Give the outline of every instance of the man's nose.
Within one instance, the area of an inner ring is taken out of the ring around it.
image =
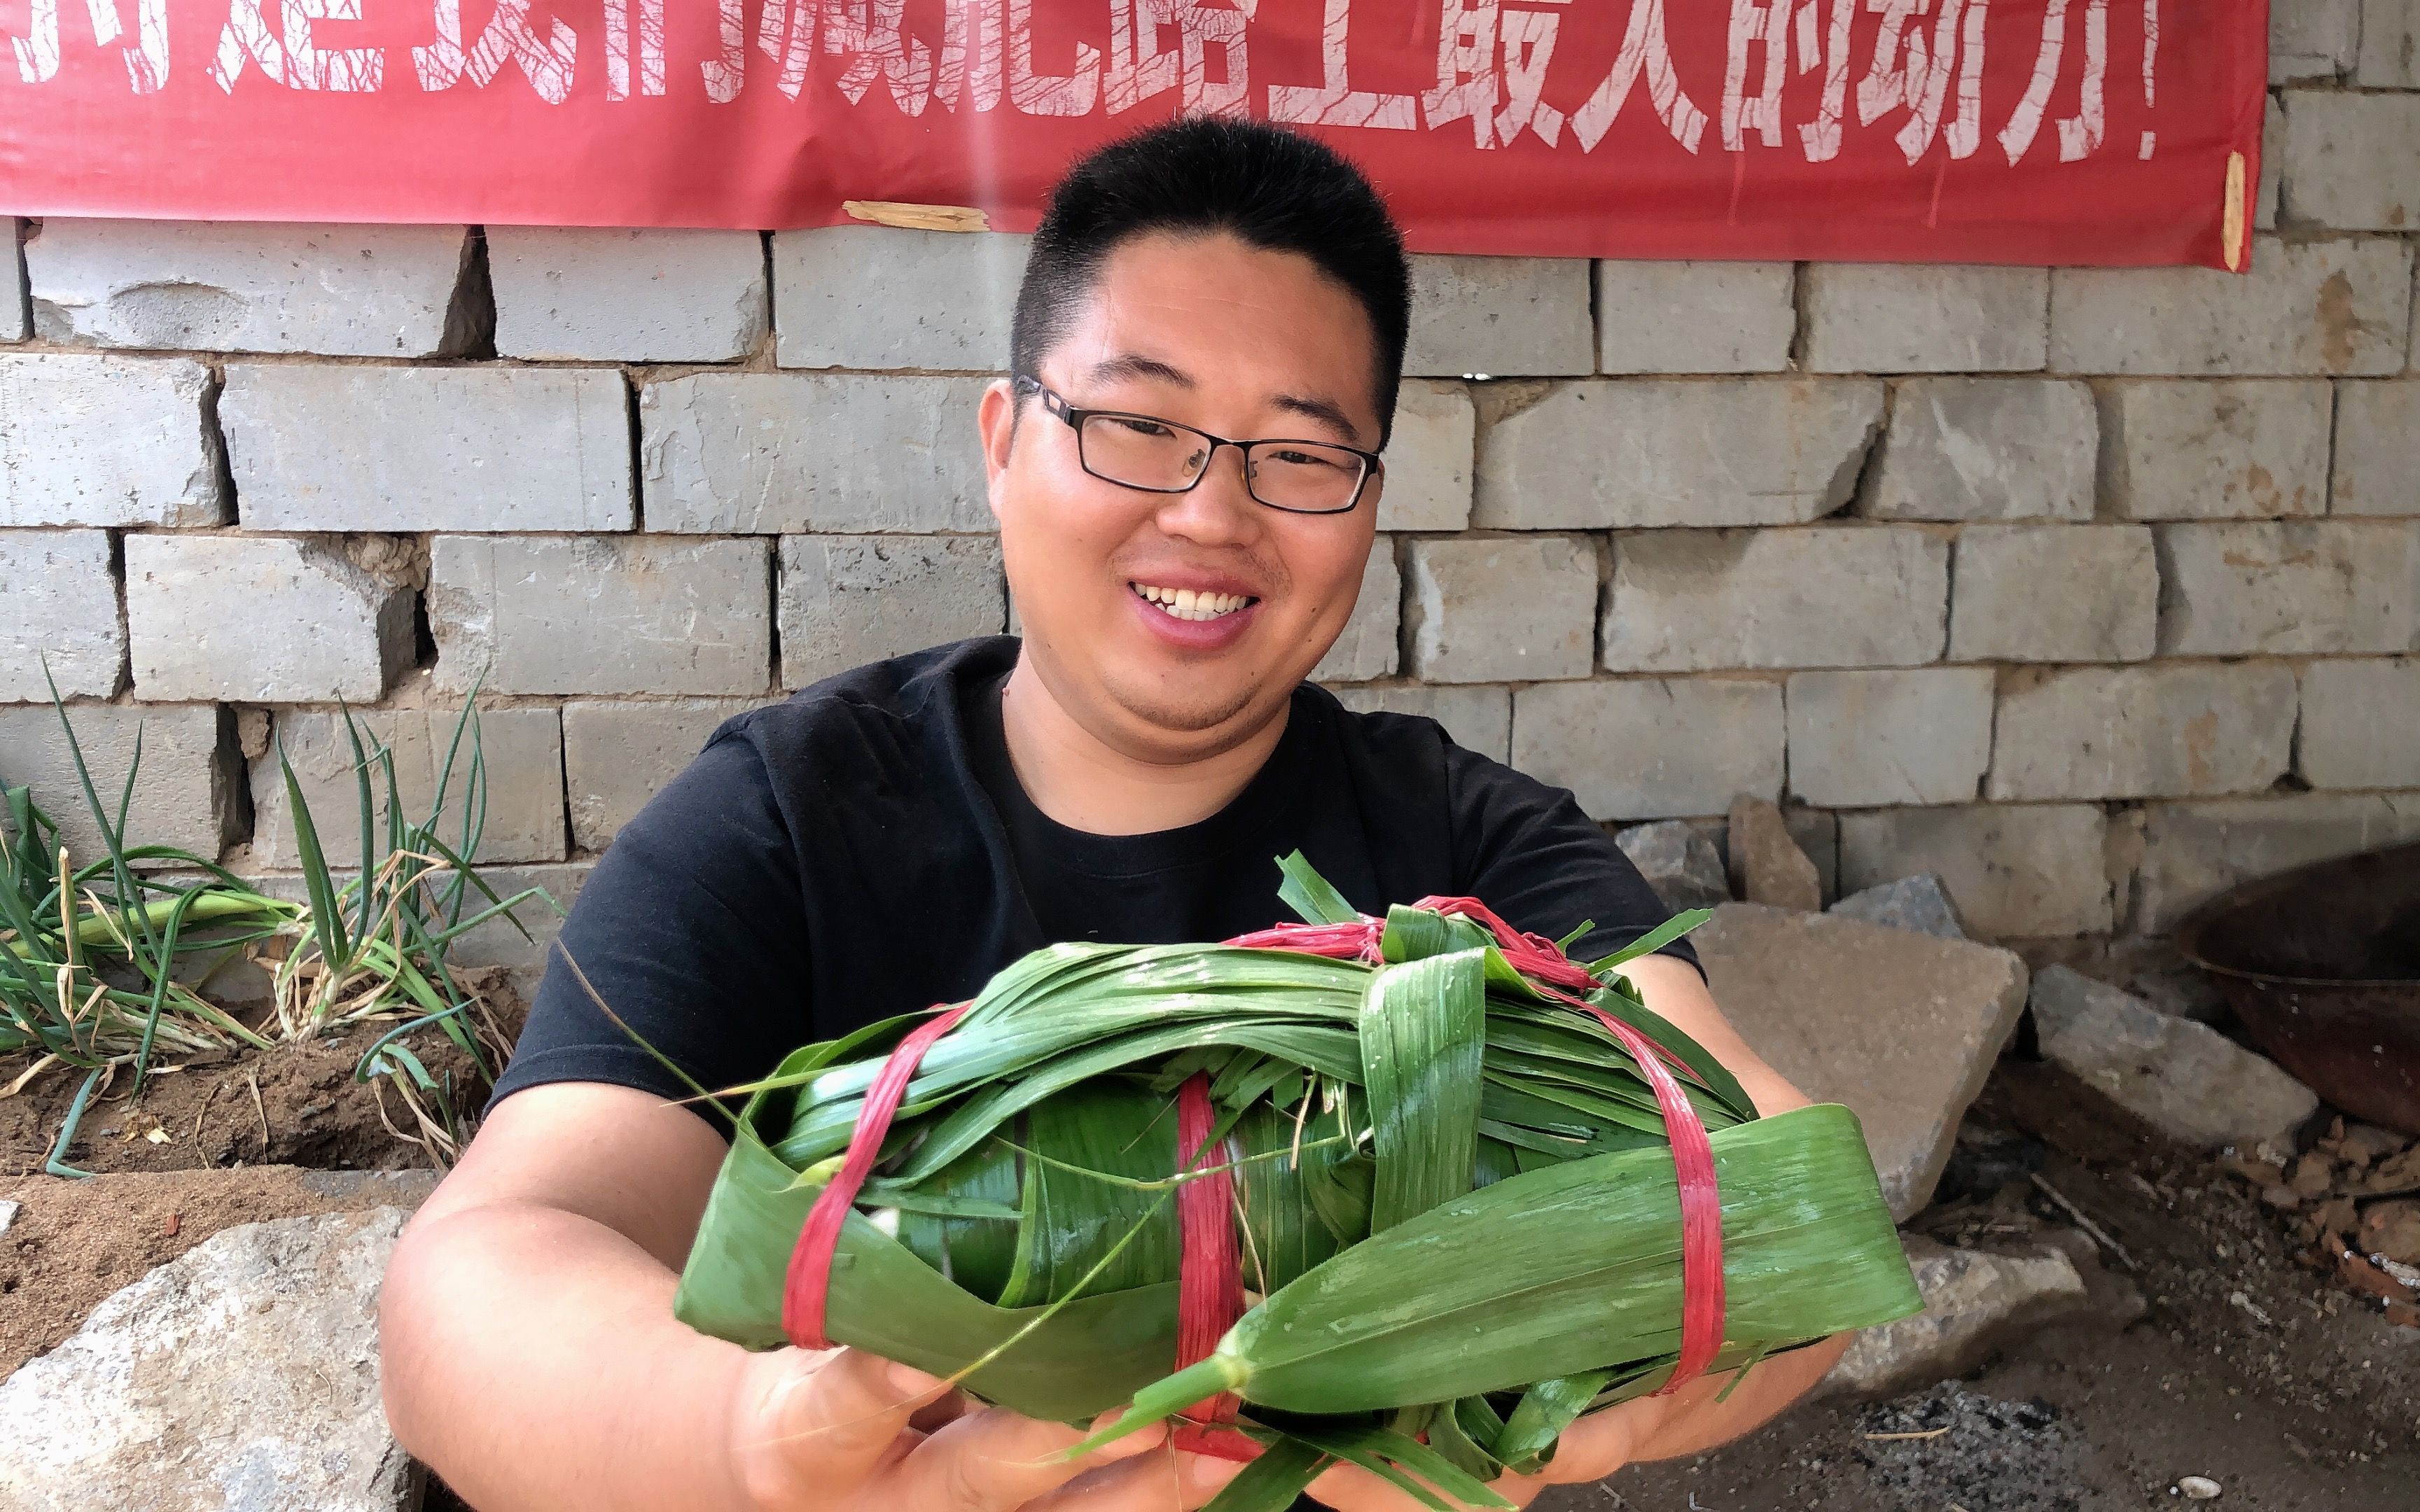
[[[1168,497],[1156,517],[1161,530],[1169,535],[1208,545],[1233,544],[1252,538],[1260,530],[1259,513],[1264,508],[1250,497],[1245,477],[1246,455],[1240,447],[1220,443],[1205,463],[1205,474],[1190,491]]]

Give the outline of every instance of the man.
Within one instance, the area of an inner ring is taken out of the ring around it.
[[[990,498],[1025,635],[960,643],[861,669],[727,724],[599,862],[562,940],[620,1017],[708,1087],[760,1077],[788,1050],[881,1017],[970,996],[1016,956],[1054,940],[1215,941],[1276,920],[1274,856],[1297,847],[1363,911],[1429,894],[1480,896],[1520,927],[1556,937],[1592,918],[1591,953],[1627,943],[1666,917],[1625,857],[1565,795],[1452,746],[1427,719],[1351,713],[1303,680],[1346,625],[1370,548],[1407,323],[1407,266],[1385,208],[1353,168],[1309,139],[1246,123],[1189,119],[1106,148],[1070,173],[1035,239],[1014,321],[1013,376],[987,390],[979,413]],[[542,1507],[1148,1512],[1202,1505],[1236,1467],[1165,1449],[1156,1430],[1072,1465],[1056,1453],[1081,1435],[949,1397],[926,1376],[850,1351],[750,1353],[689,1331],[670,1316],[676,1275],[725,1146],[715,1118],[594,1008],[556,963],[477,1140],[405,1234],[386,1283],[382,1325],[388,1408],[400,1439],[484,1512]],[[1544,1477],[1504,1483],[1509,1496],[1716,1443],[1766,1418],[1817,1379],[1838,1351],[1821,1347],[1766,1363],[1723,1404],[1724,1377],[1592,1416],[1570,1432]],[[1682,947],[1629,967],[1649,1004],[1726,1061],[1767,1112],[1804,1102],[1728,1028]],[[1346,1509],[1412,1504],[1359,1471],[1331,1471],[1313,1494]]]

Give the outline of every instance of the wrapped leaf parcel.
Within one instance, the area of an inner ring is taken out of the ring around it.
[[[1228,1392],[1242,1402],[1234,1427],[1266,1451],[1218,1505],[1280,1507],[1330,1459],[1359,1462],[1438,1505],[1428,1487],[1481,1503],[1495,1473],[1536,1468],[1578,1414],[1663,1386],[1683,1348],[1683,1190],[1667,1105],[1713,1161],[1699,1211],[1719,1217],[1714,1323],[1700,1350],[1718,1370],[1920,1307],[1855,1117],[1833,1104],[1761,1119],[1734,1078],[1699,1046],[1646,1009],[1612,967],[1657,940],[1578,969],[1544,943],[1581,997],[1539,980],[1540,951],[1467,918],[1399,906],[1380,929],[1292,856],[1281,896],[1329,933],[1365,928],[1375,961],[1242,946],[1052,946],[1011,964],[944,1027],[914,1015],[797,1051],[749,1099],[681,1282],[676,1313],[699,1330],[759,1349],[783,1344],[785,1288],[811,1208],[836,1175],[835,1231],[814,1325],[830,1338],[962,1381],[976,1396],[1035,1417],[1078,1422],[1131,1401],[1130,1420],[1171,1415]],[[1179,1222],[1182,1193],[1215,1173],[1226,1200],[1242,1317],[1179,1360],[1180,1276],[1202,1236]],[[852,1172],[841,1174],[871,1090],[897,1109]],[[876,1085],[889,1065],[905,1094]]]

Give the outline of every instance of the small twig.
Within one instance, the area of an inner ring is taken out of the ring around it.
[[[1940,1437],[1951,1431],[1951,1427],[1947,1426],[1928,1430],[1872,1433],[1861,1433],[1861,1437],[1867,1440],[1876,1442],[1927,1441]]]
[[[263,1145],[263,1159],[267,1158],[271,1140],[269,1121],[266,1116],[264,1100],[257,1083],[256,1071],[247,1070],[247,1079],[259,1120]]]
[[[219,1092],[225,1084],[221,1081],[212,1084],[209,1092],[197,1112],[192,1138],[197,1152],[201,1154],[203,1165],[207,1166],[213,1164],[200,1142],[205,1118]]]
[[[2071,1218],[2091,1238],[2113,1254],[2131,1270],[2137,1268],[2127,1250],[2040,1174],[2029,1173],[2030,1181]]]

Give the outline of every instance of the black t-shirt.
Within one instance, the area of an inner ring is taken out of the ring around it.
[[[1018,955],[1062,939],[1158,943],[1219,940],[1293,918],[1277,898],[1277,857],[1297,849],[1363,913],[1433,895],[1479,897],[1517,927],[1558,938],[1586,920],[1596,927],[1573,951],[1582,959],[1621,948],[1668,918],[1634,866],[1568,795],[1453,745],[1432,719],[1387,713],[1354,714],[1314,685],[1296,689],[1285,731],[1268,761],[1227,808],[1198,824],[1148,835],[1099,836],[1063,826],[1034,808],[1009,766],[999,702],[1018,641],[999,637],[968,640],[861,668],[722,724],[702,753],[618,835],[576,902],[560,941],[630,1029],[710,1088],[760,1078],[792,1049],[896,1014],[969,997]],[[677,1098],[688,1090],[596,1007],[552,955],[527,1026],[495,1096],[558,1081],[605,1081]]]

